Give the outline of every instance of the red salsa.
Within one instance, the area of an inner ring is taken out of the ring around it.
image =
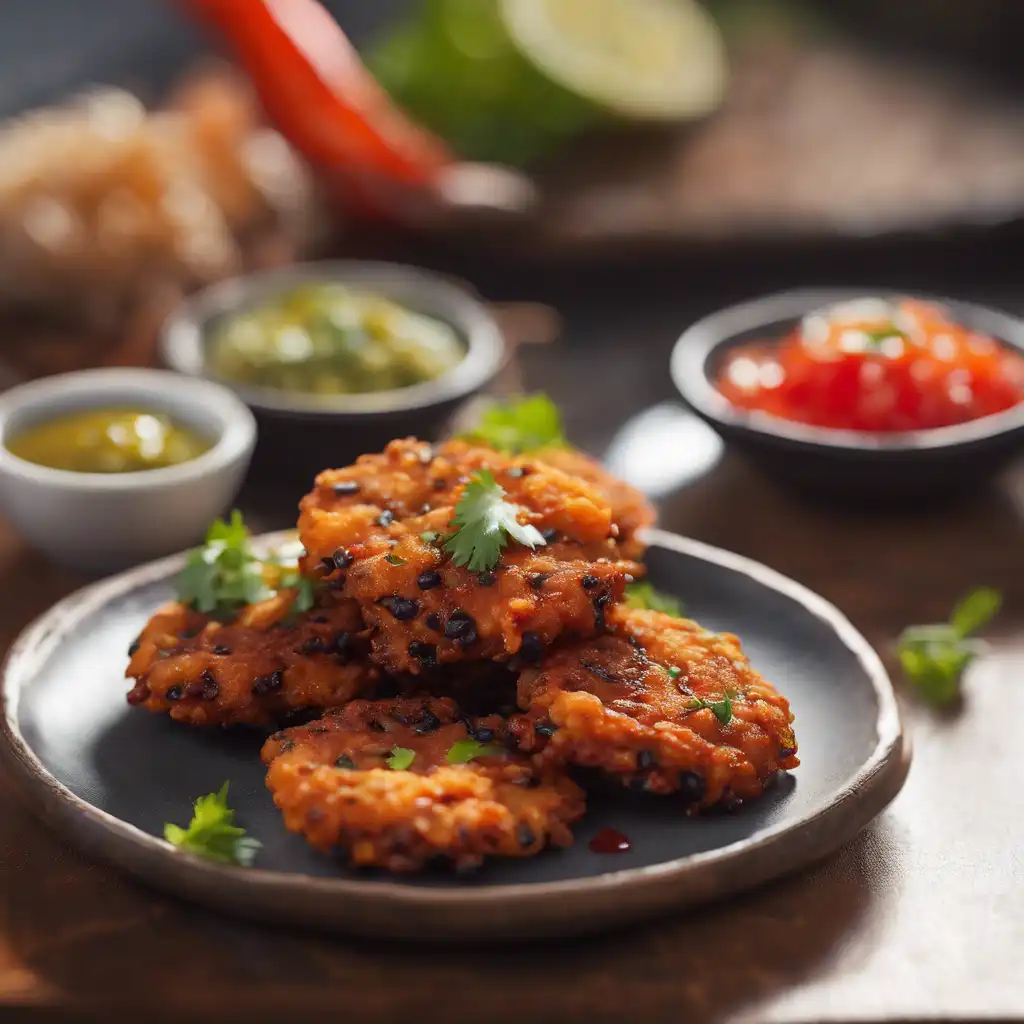
[[[995,339],[959,325],[941,307],[909,299],[890,302],[866,298],[807,316],[798,328],[780,341],[757,343],[733,349],[716,382],[721,393],[735,406],[764,412],[789,420],[823,427],[872,432],[894,432],[943,427],[977,419],[1008,409],[1024,400],[1024,357]]]

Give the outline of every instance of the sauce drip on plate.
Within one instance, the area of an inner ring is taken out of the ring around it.
[[[592,852],[603,854],[623,853],[632,850],[632,844],[628,836],[621,832],[610,828],[603,828],[590,840],[589,847]]]
[[[808,315],[792,333],[777,342],[765,341],[733,348],[717,379],[718,389],[732,404],[808,425],[865,432],[900,432],[952,426],[1006,410],[1024,400],[1024,356],[993,338],[956,323],[945,309],[912,299],[892,301],[865,299]]]

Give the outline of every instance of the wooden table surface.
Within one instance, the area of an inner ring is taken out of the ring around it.
[[[981,582],[1003,588],[1007,605],[993,629],[992,652],[969,671],[963,706],[941,715],[906,696],[904,713],[916,747],[908,785],[889,809],[844,850],[812,869],[742,897],[614,934],[555,944],[447,949],[317,936],[237,922],[156,894],[76,853],[22,809],[5,781],[0,784],[0,1004],[21,1019],[31,1008],[47,1020],[72,1011],[105,1015],[126,1008],[141,1019],[351,1020],[355,1021],[696,1020],[834,1021],[1024,1019],[1024,993],[1018,980],[1024,949],[1024,821],[1018,789],[1024,762],[1017,717],[1024,717],[1024,465],[962,504],[926,506],[911,516],[811,507],[781,491],[731,454],[707,473],[660,502],[665,527],[750,555],[810,586],[843,609],[893,667],[892,644],[904,624],[942,619],[960,593]],[[696,299],[652,286],[639,307],[583,281],[566,299],[567,343],[528,355],[527,381],[550,390],[565,407],[571,434],[601,452],[627,416],[671,395],[664,362],[680,317],[724,298],[709,286]],[[24,625],[81,581],[45,564],[0,523],[0,652]],[[645,336],[626,345],[623,333],[634,330],[642,307]],[[940,279],[933,290],[958,290]]]

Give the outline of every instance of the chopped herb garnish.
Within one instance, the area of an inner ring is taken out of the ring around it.
[[[423,543],[430,545],[434,544],[438,539],[441,536],[439,532],[435,531],[425,531],[420,534],[420,538]]]
[[[544,546],[546,542],[540,532],[533,526],[520,524],[517,518],[521,507],[504,500],[505,492],[497,483],[489,470],[482,470],[473,476],[457,503],[451,524],[458,529],[445,541],[444,547],[451,554],[454,563],[476,573],[492,570],[498,563],[502,552],[511,538],[530,548]]]
[[[723,691],[723,698],[719,701],[710,701],[698,697],[687,689],[683,691],[692,698],[688,706],[692,709],[710,709],[722,725],[728,725],[733,717],[733,707],[732,696],[727,690]]]
[[[186,829],[167,823],[164,828],[164,836],[167,841],[194,854],[224,863],[250,866],[261,845],[257,840],[245,837],[245,830],[234,824],[234,812],[227,807],[228,781],[218,791],[195,800],[193,817]]]
[[[496,756],[503,752],[501,748],[490,744],[486,744],[474,739],[459,740],[451,747],[446,756],[446,761],[450,764],[464,764],[482,756]]]
[[[886,340],[890,338],[895,338],[905,341],[909,340],[905,332],[892,323],[888,323],[874,328],[866,329],[861,329],[860,333],[863,334],[867,344],[871,347],[877,348]]]
[[[245,605],[267,600],[280,590],[294,589],[296,594],[291,613],[306,612],[315,604],[314,583],[300,574],[297,562],[303,550],[285,548],[263,559],[256,555],[241,513],[234,509],[228,522],[217,520],[209,528],[204,545],[190,552],[186,565],[176,580],[180,600],[201,612],[229,616]]]
[[[658,590],[650,583],[646,581],[637,581],[627,585],[625,592],[625,603],[630,608],[651,610],[661,612],[679,618],[684,617],[684,605],[678,598],[664,593]]]
[[[674,680],[678,679],[682,672],[680,668],[676,666],[670,666],[667,670],[670,679]]]
[[[390,553],[385,556],[385,560],[392,566],[401,566],[406,564],[406,560],[394,555]]]
[[[984,587],[973,590],[956,605],[948,623],[907,627],[898,640],[898,653],[903,670],[923,698],[936,705],[949,704],[959,695],[959,684],[964,672],[979,652],[979,644],[967,638],[989,622],[999,611],[1003,599],[998,591]]]
[[[528,396],[516,397],[491,406],[484,411],[476,428],[462,436],[467,439],[480,442],[499,451],[518,454],[554,447],[563,447],[567,446],[560,414],[556,405],[543,393]]]
[[[416,754],[412,749],[395,746],[392,748],[391,755],[387,758],[386,762],[389,768],[393,770],[405,770],[409,768],[415,760]]]

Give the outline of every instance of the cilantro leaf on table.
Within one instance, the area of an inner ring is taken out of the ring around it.
[[[969,635],[986,625],[999,611],[1002,601],[1001,593],[990,588],[982,587],[969,592],[954,608],[949,623],[907,627],[898,639],[898,653],[902,669],[922,697],[935,705],[949,704],[959,696],[961,677],[979,652],[978,643],[969,639]]]
[[[209,527],[204,545],[190,552],[186,565],[178,577],[177,584],[180,600],[201,612],[229,611],[242,605],[256,603],[272,596],[273,592],[266,582],[262,562],[255,554],[251,546],[249,534],[241,513],[234,509],[228,522],[218,519]]]
[[[246,837],[244,829],[234,824],[234,811],[228,808],[227,799],[229,783],[225,782],[219,792],[200,797],[195,801],[193,816],[188,826],[184,828],[169,823],[164,825],[164,838],[171,844],[200,856],[223,863],[250,866],[261,845],[257,840]]]
[[[505,500],[505,492],[488,469],[474,474],[457,503],[451,525],[457,529],[446,539],[444,545],[456,565],[466,567],[472,572],[490,571],[499,563],[502,552],[511,539],[533,549],[546,544],[540,532],[533,526],[519,524],[517,517],[521,508]]]
[[[503,752],[502,748],[494,745],[482,743],[474,738],[457,741],[450,749],[445,757],[448,764],[463,764],[468,763],[478,757],[485,756],[495,756]]]
[[[460,436],[466,439],[481,442],[494,449],[516,455],[545,448],[567,446],[560,413],[556,405],[545,394],[515,397],[488,407],[481,415],[476,428]]]
[[[392,748],[391,753],[386,762],[389,768],[393,770],[406,770],[411,766],[416,757],[415,751],[411,749],[396,746]]]
[[[684,605],[679,599],[672,595],[666,594],[656,589],[651,583],[641,580],[628,584],[625,590],[625,603],[629,608],[651,610],[661,612],[679,618],[684,617]]]

